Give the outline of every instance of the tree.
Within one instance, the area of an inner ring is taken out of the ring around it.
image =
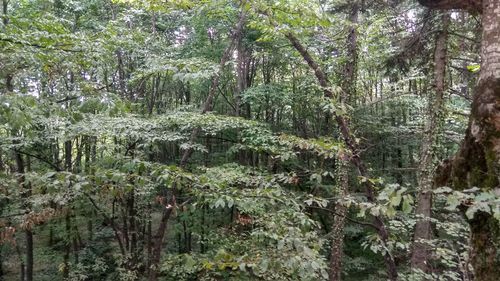
[[[499,118],[500,112],[497,105],[500,97],[500,92],[499,88],[500,78],[499,66],[497,62],[500,55],[499,48],[500,44],[498,40],[500,32],[500,5],[498,1],[485,0],[481,1],[419,1],[423,5],[438,9],[464,9],[482,14],[482,26],[481,55],[482,61],[480,75],[473,100],[471,113],[468,126],[464,140],[459,151],[452,161],[452,167],[449,179],[454,188],[461,190],[476,187],[486,190],[493,190],[497,188],[498,184],[500,145],[498,134],[500,126]],[[483,212],[478,212],[470,221],[471,230],[472,262],[477,280],[495,280],[498,275],[499,262],[497,256],[498,246],[497,235],[499,226],[498,221],[490,214]]]
[[[494,188],[448,188],[454,165],[436,165],[435,160],[455,155],[467,127],[472,87],[479,69],[478,21],[464,12],[452,13],[440,23],[435,13],[413,1],[314,1],[310,0],[254,1],[215,0],[211,1],[103,0],[83,1],[3,1],[0,37],[0,214],[1,280],[70,280],[303,280],[474,280],[470,270],[469,226],[465,219],[498,218],[500,213]],[[460,6],[477,14],[478,0]],[[477,163],[477,154],[470,153],[464,157],[466,165]],[[426,1],[434,7],[444,7],[444,2]],[[478,113],[493,107],[476,106]],[[476,115],[475,124],[487,122]],[[432,225],[421,216],[432,216]]]
[[[444,107],[444,99],[447,56],[448,28],[450,19],[449,14],[445,13],[441,17],[441,27],[436,37],[436,41],[434,55],[434,89],[429,100],[428,112],[429,118],[426,122],[424,132],[424,140],[422,144],[421,157],[419,167],[419,192],[417,200],[416,215],[421,216],[415,225],[414,241],[411,260],[412,268],[418,269],[427,274],[430,270],[431,248],[428,241],[432,238],[432,227],[431,220],[433,187],[434,169],[435,164],[437,139],[443,122],[442,118]]]

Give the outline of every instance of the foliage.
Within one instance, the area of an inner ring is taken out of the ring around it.
[[[485,212],[500,220],[500,201],[497,191],[473,189],[462,191],[440,186],[434,191],[433,212],[434,238],[425,242],[433,248],[432,273],[417,272],[408,267],[417,215],[418,170],[429,105],[432,101],[432,55],[434,30],[426,12],[411,1],[360,7],[357,23],[353,22],[350,1],[281,0],[277,1],[105,0],[80,1],[10,0],[3,14],[0,37],[0,280],[20,279],[21,268],[34,267],[34,280],[150,280],[155,273],[158,280],[327,280],[336,218],[344,217],[342,278],[346,280],[387,280],[384,255],[394,257],[401,280],[470,280],[468,221]],[[466,126],[474,81],[479,70],[475,20],[465,16],[451,20],[456,37],[449,42],[449,85],[443,112],[439,112],[444,123],[433,148],[437,153],[433,165],[455,153]],[[327,99],[301,55],[285,40],[288,33],[297,37],[326,74],[333,97]],[[350,96],[346,97],[346,69],[352,63],[347,39],[354,31],[357,35],[356,81]],[[353,152],[335,118],[344,118],[359,150]],[[373,220],[378,217],[388,229],[388,239],[382,239]],[[240,15],[245,19],[240,40],[232,41]],[[220,68],[220,56],[229,49],[229,61]],[[363,161],[369,176],[359,176],[360,165],[354,161]],[[213,98],[213,110],[206,112],[199,110]],[[28,245],[30,234],[34,239],[32,251]],[[35,263],[27,264],[31,253]]]

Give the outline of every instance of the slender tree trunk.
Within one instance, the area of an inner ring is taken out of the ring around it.
[[[19,178],[18,180],[22,190],[22,197],[24,202],[23,207],[27,213],[31,207],[28,202],[29,198],[31,195],[31,188],[30,184],[26,182],[25,174],[25,165],[23,157],[20,153],[15,153],[15,158],[17,169],[18,174],[19,172]],[[26,261],[25,272],[23,273],[25,281],[33,281],[33,235],[32,230],[28,228],[25,230],[26,248]]]
[[[137,213],[135,203],[135,189],[132,189],[129,194],[127,200],[127,213],[129,221],[130,243],[130,254],[131,258],[130,263],[130,270],[136,270],[136,264],[138,259],[137,244],[138,237],[137,236],[138,231],[137,226],[137,219],[136,221]]]
[[[222,71],[226,63],[230,58],[237,42],[242,33],[246,16],[245,12],[242,10],[240,14],[238,23],[233,31],[231,41],[229,45],[226,49],[219,63],[219,71],[212,77],[211,86],[207,98],[204,103],[201,114],[205,114],[213,109],[213,102],[219,83]],[[152,258],[150,268],[149,280],[152,281],[157,280],[158,268],[161,256],[161,252],[163,247],[163,240],[168,222],[176,203],[175,195],[177,192],[175,186],[172,188],[173,192],[172,198],[169,201],[168,205],[164,208],[161,220],[154,239],[152,251]],[[180,167],[184,169],[194,149],[188,148],[185,151],[180,162]],[[190,138],[190,143],[194,143],[201,130],[200,128],[195,128],[192,132]]]
[[[208,96],[203,105],[202,109],[201,114],[204,114],[208,112],[213,110],[213,101],[219,85],[221,75],[226,63],[230,59],[234,49],[242,34],[243,29],[246,17],[244,10],[240,14],[239,20],[235,28],[232,33],[232,37],[230,43],[224,52],[219,64],[218,71],[212,78],[211,84]],[[181,167],[185,166],[193,151],[192,147],[185,150],[180,163]],[[197,128],[192,131],[190,138],[190,143],[194,143],[199,134],[201,130],[200,128]]]
[[[8,6],[9,0],[3,0],[2,3],[2,9],[3,15],[2,22],[4,26],[4,27],[9,23],[8,14]]]
[[[334,117],[343,139],[346,146],[350,151],[350,155],[349,160],[353,166],[357,169],[358,174],[362,177],[369,178],[367,167],[360,157],[360,149],[348,125],[347,119],[344,116],[334,113]],[[326,75],[306,49],[294,34],[290,33],[284,34],[293,46],[300,54],[314,72],[319,84],[323,88],[324,96],[327,98],[333,98],[334,96],[333,92],[329,89],[329,82]],[[392,255],[390,252],[386,251],[383,255],[389,280],[393,281],[398,279],[396,264]],[[389,237],[389,233],[381,216],[373,216],[374,225],[382,243],[387,244]],[[369,202],[376,202],[376,197],[375,188],[369,180],[364,183],[365,187],[365,194]]]
[[[4,30],[9,22],[8,13],[8,6],[9,0],[3,0],[2,3],[2,11],[3,15],[2,20]],[[6,83],[5,81],[6,88],[8,92],[12,92],[14,89],[13,82],[12,84],[13,78],[13,74],[11,73],[7,73],[5,79]]]
[[[347,39],[347,60],[344,69],[344,73],[343,94],[341,98],[341,102],[347,102],[351,103],[355,100],[356,90],[357,65],[358,57],[357,28],[359,13],[359,5],[357,1],[353,1],[349,17],[351,24]],[[335,210],[334,221],[332,227],[332,236],[330,256],[330,262],[329,281],[341,281],[344,236],[345,218],[347,212],[347,208],[341,204],[335,204]],[[339,183],[338,197],[342,198],[348,195],[349,191],[348,172],[348,163],[343,159],[339,159],[338,163]]]
[[[157,280],[158,268],[159,263],[161,258],[161,252],[163,248],[163,240],[167,226],[168,221],[171,215],[173,210],[173,206],[166,206],[163,212],[161,220],[158,228],[153,238],[153,245],[150,265],[149,272],[149,280],[152,281]]]
[[[246,64],[246,51],[242,41],[242,37],[240,36],[236,44],[237,56],[237,67],[236,71],[237,77],[237,90],[235,94],[235,115],[240,117],[241,111],[241,96],[246,87],[246,76],[247,78],[246,71],[247,73]]]
[[[18,243],[16,243],[15,248],[17,255],[19,259],[19,263],[20,279],[18,280],[22,281],[25,281],[25,277],[26,269],[24,260],[22,257],[21,250]]]
[[[63,277],[66,278],[69,276],[69,261],[71,249],[72,236],[71,229],[71,210],[69,207],[65,215],[65,227],[67,238],[65,242],[65,250],[63,260],[64,262]],[[65,170],[69,172],[72,168],[72,141],[64,141],[64,156]]]
[[[416,207],[416,214],[419,218],[416,224],[412,248],[411,265],[412,269],[418,269],[425,273],[429,272],[429,265],[431,254],[431,248],[428,242],[432,236],[431,222],[432,194],[436,155],[435,148],[442,120],[442,112],[444,108],[445,76],[446,72],[448,27],[450,20],[450,15],[446,11],[441,17],[442,25],[441,30],[437,35],[434,56],[434,90],[429,97],[428,106],[428,118],[425,125],[424,132],[424,138],[422,144],[418,176],[419,190]]]
[[[347,208],[341,204],[335,204],[335,213],[331,231],[332,237],[330,255],[330,262],[329,281],[340,281],[341,279],[344,238],[345,218],[347,214]],[[338,178],[338,189],[337,196],[340,198],[348,195],[348,165],[341,159],[338,164],[339,165],[338,170],[339,175]]]
[[[8,0],[3,0],[2,3],[2,14],[3,18],[2,19],[4,29],[8,23],[8,19],[7,15],[8,11]],[[0,245],[0,280],[4,280],[3,259],[3,249],[4,247]],[[0,149],[0,172],[4,172],[3,152],[1,148]],[[13,90],[8,88],[12,88],[11,84],[11,80],[9,80],[9,76],[5,78],[7,78],[7,90],[9,91]],[[0,211],[2,214],[3,212],[3,205]]]
[[[344,94],[346,97],[343,98],[344,102],[352,104],[356,101],[356,86],[357,76],[358,54],[358,34],[357,27],[359,19],[359,4],[357,0],[353,1],[349,17],[350,23],[349,31],[347,41],[347,61],[344,67],[344,72],[345,82],[343,86]]]
[[[116,53],[117,59],[118,79],[120,93],[124,99],[129,98],[131,98],[127,96],[127,91],[125,78],[125,74],[123,58],[123,54],[122,50],[117,50]]]

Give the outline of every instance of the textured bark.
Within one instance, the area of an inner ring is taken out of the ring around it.
[[[353,1],[351,10],[349,16],[349,20],[351,24],[348,35],[347,40],[347,61],[344,67],[344,80],[345,82],[342,86],[344,93],[343,101],[346,102],[351,103],[357,99],[355,99],[356,91],[357,72],[358,58],[358,46],[357,42],[358,34],[357,29],[359,14],[359,5],[357,1]]]
[[[477,90],[473,100],[470,120],[466,138],[453,166],[452,176],[454,185],[459,188],[466,182],[470,186],[477,186],[486,190],[499,189],[500,161],[500,0],[483,0],[483,11],[482,22],[483,26],[481,56],[482,58],[481,71]],[[500,261],[498,256],[499,246],[499,223],[490,214],[480,213],[474,219],[470,221],[471,229],[472,254],[471,258],[474,269],[475,280],[486,281],[498,280],[500,273]]]
[[[419,191],[417,200],[416,211],[416,215],[420,217],[416,224],[412,248],[411,265],[412,269],[418,269],[425,273],[429,272],[429,263],[431,255],[431,249],[426,240],[432,239],[432,225],[430,221],[432,204],[432,195],[435,167],[434,163],[436,159],[435,147],[442,121],[442,113],[444,105],[445,80],[447,56],[447,51],[448,27],[450,20],[450,16],[447,12],[441,15],[442,25],[441,31],[437,35],[434,54],[434,90],[429,98],[428,113],[428,118],[425,125],[424,134],[421,151],[421,157],[419,165],[418,176]]]
[[[454,188],[461,190],[473,187],[478,187],[485,191],[499,189],[500,159],[500,16],[500,0],[482,0],[482,29],[481,56],[482,60],[479,80],[473,100],[469,122],[464,141],[462,143],[459,151],[452,160],[450,180]],[[471,262],[474,268],[475,280],[482,281],[490,281],[497,280],[500,275],[500,261],[497,255],[499,248],[499,224],[490,214],[479,212],[469,221],[471,229]],[[419,1],[433,8],[427,1]],[[438,8],[458,8],[444,6]]]
[[[357,169],[358,175],[365,178],[369,178],[367,167],[360,157],[360,149],[348,125],[347,119],[343,116],[334,113],[334,117],[343,139],[344,143],[351,153],[349,160],[353,166]],[[325,74],[307,50],[301,43],[295,35],[291,33],[286,33],[285,35],[292,45],[300,54],[314,72],[319,84],[323,89],[324,96],[328,98],[334,98],[333,92],[329,89],[329,82]],[[384,256],[383,255],[389,280],[397,280],[398,276],[396,265],[391,253],[385,251]],[[386,244],[389,238],[389,233],[381,216],[374,216],[373,223],[382,242]],[[369,180],[364,183],[365,187],[365,195],[370,202],[376,202],[375,188]]]
[[[358,59],[357,33],[357,29],[359,10],[359,5],[356,0],[352,5],[349,17],[351,24],[347,39],[347,56],[348,58],[344,67],[344,76],[343,93],[341,102],[352,102],[356,94],[357,63]],[[335,204],[335,214],[331,232],[332,236],[330,256],[329,281],[340,281],[342,276],[342,264],[344,240],[345,217],[347,213],[347,208],[341,204]],[[348,163],[340,160],[338,173],[339,171],[338,197],[342,198],[348,195],[349,191],[348,172]]]
[[[339,281],[341,280],[344,239],[345,218],[347,214],[347,208],[341,204],[335,204],[335,214],[331,232],[332,237],[331,244],[330,256],[329,281]],[[338,197],[344,197],[348,195],[348,170],[347,163],[343,163],[341,160],[340,166],[338,172],[339,172]]]

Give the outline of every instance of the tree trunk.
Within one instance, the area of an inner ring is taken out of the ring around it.
[[[209,95],[204,103],[201,114],[205,114],[213,109],[213,103],[220,79],[220,75],[227,61],[229,60],[238,39],[241,35],[243,28],[246,16],[245,12],[242,10],[236,27],[233,32],[230,44],[226,49],[219,63],[219,71],[212,78],[211,86],[209,91]],[[152,258],[150,268],[149,280],[153,281],[157,280],[158,266],[160,261],[162,248],[163,244],[163,240],[169,219],[175,206],[175,193],[177,193],[175,186],[172,188],[173,194],[169,202],[170,206],[165,206],[162,216],[161,221],[154,238],[152,253]],[[193,150],[194,149],[188,148],[184,153],[180,162],[180,167],[183,168],[187,165],[187,162],[192,154]],[[192,132],[190,138],[190,143],[194,143],[201,130],[200,128],[195,128]]]
[[[357,29],[359,9],[358,1],[354,1],[352,5],[349,17],[351,24],[349,28],[349,33],[347,39],[347,60],[344,66],[344,74],[343,95],[340,101],[351,103],[355,100],[356,90],[357,64],[358,58]],[[329,281],[341,281],[344,236],[345,218],[347,214],[347,208],[341,204],[335,204],[335,210],[334,221],[332,227],[332,236],[330,256],[330,262]],[[342,198],[347,196],[349,192],[348,173],[348,163],[343,159],[339,159],[338,164],[339,181],[338,186],[338,197]]]
[[[424,138],[422,144],[418,178],[419,190],[416,208],[416,214],[419,218],[416,224],[412,248],[411,265],[412,269],[418,269],[425,273],[429,273],[429,265],[431,253],[431,249],[426,241],[431,239],[432,226],[430,220],[431,216],[432,200],[433,178],[435,167],[434,162],[436,154],[435,147],[442,121],[443,101],[443,97],[445,89],[445,76],[446,72],[448,27],[450,19],[450,15],[446,12],[441,16],[442,24],[441,30],[437,35],[434,56],[434,93],[429,96],[428,107],[428,118],[425,125],[424,132]]]
[[[15,158],[17,169],[18,174],[19,172],[19,178],[18,180],[22,190],[21,192],[24,203],[23,202],[23,207],[26,213],[29,213],[30,205],[28,202],[29,198],[31,195],[31,188],[30,184],[26,182],[25,174],[25,167],[24,160],[21,154],[16,152],[15,154]],[[25,229],[26,249],[26,261],[25,272],[22,273],[24,277],[25,281],[33,281],[33,234],[31,229]]]
[[[349,33],[347,39],[347,61],[344,67],[344,79],[345,83],[342,87],[346,96],[343,99],[343,101],[351,104],[357,99],[355,98],[356,94],[357,68],[358,62],[358,33],[357,29],[359,14],[359,5],[357,1],[353,1],[353,2],[349,18],[351,25],[349,28]]]
[[[344,237],[345,218],[347,214],[347,208],[341,204],[335,204],[335,212],[334,219],[331,231],[332,237],[330,255],[330,262],[329,281],[341,281],[342,265]],[[338,164],[339,166],[338,171],[339,175],[338,180],[338,191],[336,195],[340,198],[344,197],[348,195],[348,165],[341,159]]]
[[[65,215],[65,227],[67,238],[65,242],[65,252],[63,258],[64,265],[63,272],[63,277],[66,278],[69,276],[69,259],[70,257],[72,236],[71,229],[71,208],[68,209]],[[72,141],[64,141],[64,155],[65,171],[70,172],[72,168]]]
[[[247,53],[246,49],[242,41],[242,37],[240,36],[236,44],[237,56],[237,68],[236,72],[237,76],[237,90],[235,93],[235,115],[240,117],[241,113],[241,96],[245,89],[246,89],[247,81],[246,81],[248,69],[247,68],[247,56],[246,58]]]
[[[347,119],[344,116],[334,113],[334,117],[341,134],[344,142],[350,153],[349,161],[357,170],[360,177],[369,178],[367,167],[360,157],[360,149],[348,125]],[[319,84],[323,88],[324,96],[327,98],[333,98],[334,96],[333,92],[329,89],[329,82],[326,75],[307,50],[301,43],[295,35],[289,32],[285,34],[293,46],[300,54],[314,72]],[[398,279],[398,275],[395,261],[392,255],[388,250],[383,255],[389,280],[393,281]],[[389,234],[382,217],[380,216],[373,216],[373,223],[380,238],[383,244],[387,244],[389,238]],[[375,186],[369,181],[364,182],[365,188],[365,194],[369,202],[376,202]]]
[[[9,20],[7,15],[8,13],[8,6],[9,0],[3,0],[2,3],[2,8],[3,16],[2,20],[4,27],[8,24]]]
[[[467,131],[459,151],[452,160],[450,180],[452,185],[455,189],[462,190],[472,187],[478,187],[485,191],[499,190],[500,158],[500,25],[500,1],[496,0],[452,1],[447,0],[433,1],[420,0],[420,4],[442,9],[453,9],[460,8],[482,12],[481,71],[473,101]],[[500,275],[500,261],[497,255],[499,247],[499,222],[490,214],[478,211],[473,219],[469,221],[471,229],[471,262],[474,268],[475,280],[482,281],[490,281],[497,280]]]
[[[500,188],[499,184],[500,164],[500,24],[500,0],[484,0],[483,5],[482,25],[483,25],[481,54],[482,60],[480,76],[472,105],[471,114],[465,140],[462,144],[460,151],[453,162],[452,179],[454,187],[460,189],[475,186],[479,187],[486,191]],[[489,281],[498,280],[500,273],[500,261],[497,254],[499,247],[499,223],[491,214],[479,213],[470,221],[472,254],[471,259],[475,275],[475,280],[482,281]]]
[[[233,31],[231,41],[229,45],[224,52],[219,64],[218,71],[212,78],[211,84],[208,96],[203,105],[202,109],[201,114],[204,114],[208,112],[213,110],[213,101],[219,85],[220,80],[220,76],[225,66],[226,62],[230,59],[234,49],[242,34],[243,29],[246,16],[245,12],[243,10],[240,14],[239,20],[236,27]],[[185,166],[193,151],[192,147],[185,150],[180,163],[181,167]],[[197,128],[192,131],[189,142],[194,143],[199,134],[201,130],[200,128]]]

